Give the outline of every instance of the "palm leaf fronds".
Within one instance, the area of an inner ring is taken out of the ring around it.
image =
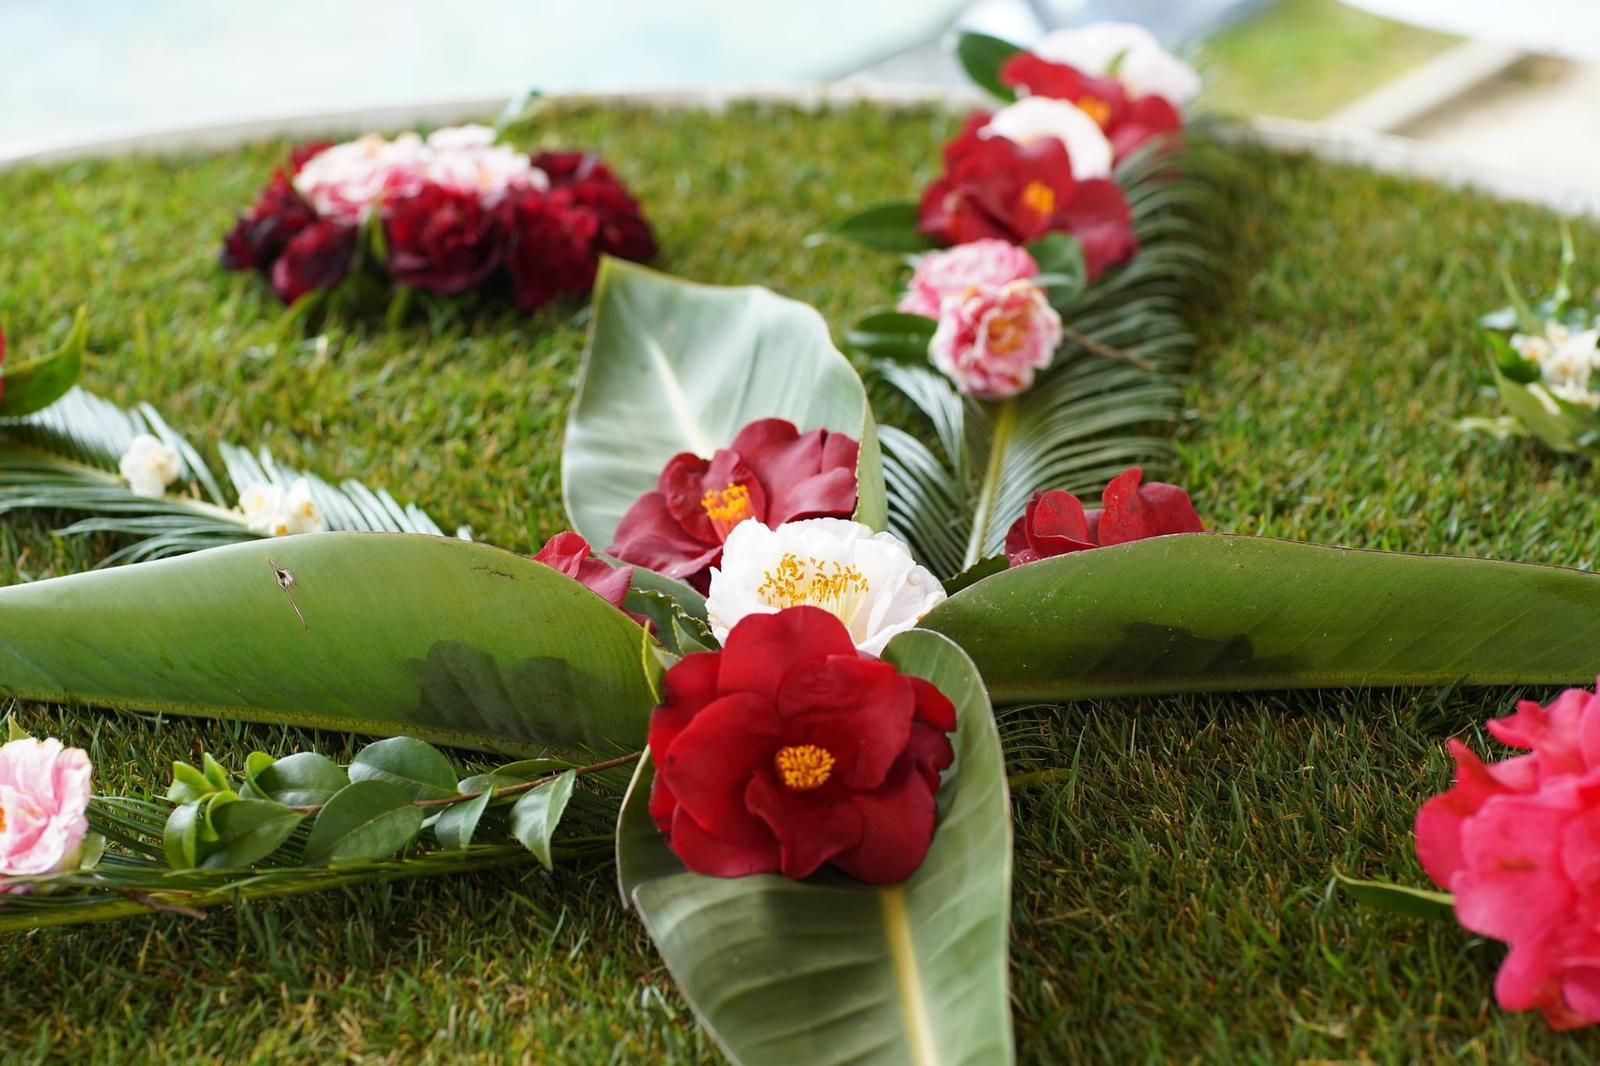
[[[289,486],[303,477],[330,530],[407,532],[443,535],[439,526],[416,505],[401,505],[385,490],[374,491],[351,479],[336,486],[313,475],[277,465],[266,448],[257,452],[225,443],[217,446],[224,478],[219,478],[194,447],[147,403],[128,410],[76,387],[55,404],[26,418],[0,421],[0,515],[19,510],[49,510],[87,515],[59,531],[64,534],[107,532],[135,538],[102,561],[103,565],[165,557],[257,537],[234,506],[240,495],[256,485]],[[172,447],[180,457],[181,471],[171,493],[155,499],[134,494],[116,471],[121,457],[139,434],[150,434]]]

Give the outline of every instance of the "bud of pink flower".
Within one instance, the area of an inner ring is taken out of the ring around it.
[[[1023,248],[1001,239],[987,238],[957,245],[946,250],[931,252],[919,258],[908,290],[898,305],[899,311],[937,319],[944,300],[948,297],[958,297],[975,287],[1004,285],[1010,282],[1037,276],[1039,269],[1033,257]]]
[[[69,871],[77,866],[88,827],[86,811],[90,796],[91,762],[83,749],[65,748],[59,740],[23,738],[0,745],[0,876],[45,875]],[[26,892],[26,884],[0,888],[0,894]]]
[[[1001,285],[977,286],[962,296],[947,300],[941,308],[938,326],[929,347],[933,364],[956,382],[960,390],[980,399],[1000,399],[1018,394],[1031,386],[1038,370],[1048,367],[1063,336],[1062,321],[1039,287],[1024,279]]]

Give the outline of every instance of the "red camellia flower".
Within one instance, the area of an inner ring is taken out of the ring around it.
[[[619,609],[623,609],[626,596],[631,584],[632,567],[612,567],[601,560],[593,557],[589,543],[577,532],[565,531],[549,539],[533,559],[578,581],[600,597]]]
[[[719,449],[709,461],[687,452],[672,457],[659,477],[657,490],[641,497],[623,517],[609,552],[617,558],[688,582],[704,592],[711,568],[720,560],[723,543],[736,524],[751,518],[772,527],[802,518],[849,517],[856,511],[858,442],[846,436],[822,429],[801,434],[793,424],[781,419],[763,419],[745,426],[726,449]]]
[[[598,265],[595,247],[601,220],[593,211],[573,209],[566,197],[558,200],[549,192],[530,189],[508,197],[501,208],[507,242],[505,260],[511,278],[514,301],[519,309],[528,314],[561,295],[584,295],[592,289]]]
[[[828,863],[863,882],[883,885],[905,880],[921,865],[932,842],[941,772],[954,761],[947,734],[956,728],[956,708],[936,687],[856,650],[844,625],[828,611],[798,606],[773,615],[750,615],[732,629],[723,651],[688,655],[664,675],[665,702],[650,717],[649,744],[656,769],[649,810],[676,855],[692,871],[722,878],[772,872],[803,879]]]
[[[643,263],[655,257],[658,249],[653,233],[639,205],[619,178],[595,154],[563,151],[537,153],[532,158],[534,165],[544,171],[550,180],[552,194],[562,209],[585,208],[593,213],[598,224],[595,239],[599,253]]]
[[[1000,73],[1001,83],[1031,95],[1071,102],[1097,122],[1110,141],[1116,158],[1122,158],[1153,137],[1178,134],[1184,128],[1181,113],[1165,98],[1153,95],[1130,99],[1122,84],[1114,79],[1087,75],[1068,65],[1051,62],[1029,53],[1018,53],[1004,64]]]
[[[443,295],[454,295],[478,285],[500,265],[505,237],[496,213],[482,206],[480,196],[427,182],[414,193],[387,200],[382,210],[389,253],[388,272],[401,284]]]
[[[250,212],[241,218],[226,236],[220,262],[225,269],[234,270],[254,269],[268,272],[291,239],[316,220],[315,212],[298,194],[286,174],[279,169],[273,176]]]
[[[272,282],[275,290],[285,304],[292,304],[310,292],[331,289],[348,275],[354,255],[357,237],[357,227],[346,223],[331,221],[317,221],[305,227],[290,240],[272,267]]]
[[[1057,555],[1171,534],[1204,532],[1204,528],[1184,489],[1160,482],[1141,485],[1142,469],[1134,466],[1113,479],[1103,493],[1103,507],[1086,510],[1077,496],[1060,490],[1035,493],[1024,514],[1008,531],[1005,545],[1010,566],[1015,567]]]
[[[1004,137],[982,135],[988,116],[979,112],[945,149],[945,173],[924,192],[919,211],[919,230],[942,245],[960,244],[991,237],[1023,245],[1056,230],[1079,238],[1091,281],[1107,268],[1131,257],[1138,248],[1130,210],[1120,186],[1106,179],[1075,180],[1066,147],[1056,138],[1042,137],[1023,147]]]

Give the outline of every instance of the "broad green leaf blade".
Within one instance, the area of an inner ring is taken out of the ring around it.
[[[1380,909],[1427,920],[1440,920],[1454,917],[1454,897],[1448,893],[1410,887],[1391,883],[1355,879],[1336,873],[1335,878],[1343,890],[1362,903]]]
[[[1015,99],[1015,92],[1000,82],[1000,70],[1008,59],[1022,50],[1016,45],[999,38],[979,33],[966,32],[961,35],[957,44],[957,56],[965,70],[975,83],[1000,99],[1008,102]]]
[[[201,864],[204,868],[239,869],[258,863],[274,852],[290,837],[306,816],[277,802],[254,799],[242,799],[221,806],[214,811],[211,821],[220,839]]]
[[[396,786],[416,801],[448,798],[457,794],[458,777],[449,760],[433,746],[413,737],[399,736],[376,742],[363,748],[352,761],[348,769],[351,781],[382,780]]]
[[[388,858],[404,848],[417,836],[425,815],[399,787],[384,781],[368,780],[354,782],[334,796],[317,816],[304,850],[304,859],[307,865],[328,865],[345,861]]]
[[[1158,538],[1044,560],[981,580],[939,605],[921,623],[961,644],[978,664],[996,704],[1185,692],[1331,687],[1589,683],[1600,671],[1600,574],[1546,566],[1359,550],[1226,535],[1202,534]]]
[[[618,876],[624,896],[637,907],[673,975],[703,1023],[735,1063],[984,1065],[1010,1063],[1013,1053],[1007,985],[1011,826],[1001,746],[981,679],[960,648],[934,634],[915,630],[893,640],[884,656],[904,672],[929,679],[958,706],[957,762],[940,792],[940,822],[927,860],[911,879],[899,886],[874,888],[835,874],[797,882],[773,875],[724,880],[687,873],[665,845],[648,814],[649,766],[642,763],[618,825]]]
[[[935,247],[932,241],[919,231],[919,205],[915,202],[897,202],[877,205],[840,220],[829,227],[828,235],[844,238],[877,250],[906,253],[926,251]]]
[[[555,832],[572,794],[577,772],[568,769],[552,781],[536,788],[520,797],[510,811],[510,826],[512,835],[535,855],[547,870],[552,868],[551,844]]]
[[[331,533],[244,543],[172,559],[0,588],[0,688],[22,698],[290,724],[374,734],[408,734],[443,744],[537,755],[550,745],[606,751],[642,747],[652,702],[639,667],[642,632],[637,625],[576,582],[534,561],[480,544],[420,535]]]
[[[433,827],[435,835],[444,848],[454,850],[462,849],[469,846],[483,814],[493,799],[493,791],[483,790],[474,798],[446,808],[440,814]]]
[[[785,418],[804,432],[825,427],[861,441],[859,519],[881,530],[887,516],[875,428],[864,387],[848,360],[833,345],[824,319],[812,308],[758,287],[719,287],[680,281],[619,260],[607,259],[602,265],[594,297],[593,324],[566,433],[562,462],[563,498],[573,527],[598,549],[609,547],[623,513],[642,495],[654,489],[667,460],[684,451],[706,457],[727,444],[748,422],[767,417]]]
[[[351,782],[347,772],[332,760],[317,752],[299,752],[277,760],[251,778],[250,787],[265,797],[290,806],[310,806],[323,804]]]
[[[54,403],[70,390],[81,374],[87,339],[87,310],[80,307],[66,341],[53,352],[28,361],[0,364],[0,418],[19,418],[39,411]]]

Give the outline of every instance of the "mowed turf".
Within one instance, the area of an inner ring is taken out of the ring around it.
[[[1015,770],[1066,769],[1018,794],[1012,986],[1020,1057],[1026,1062],[1594,1061],[1593,1037],[1550,1034],[1538,1018],[1498,1013],[1491,986],[1503,949],[1448,924],[1430,926],[1361,909],[1329,887],[1333,870],[1421,882],[1409,835],[1416,806],[1450,779],[1443,740],[1511,707],[1515,692],[1425,690],[1113,701],[1006,710],[1002,719]],[[1489,414],[1473,318],[1499,301],[1502,255],[1517,275],[1543,283],[1558,254],[1558,222],[1547,213],[1302,159],[1248,151],[1225,201],[1223,283],[1193,307],[1203,342],[1175,471],[1214,528],[1376,548],[1492,556],[1591,567],[1599,554],[1591,469],[1518,443],[1466,437],[1452,426],[1461,414]],[[358,476],[504,547],[530,551],[562,526],[558,468],[561,429],[582,344],[583,310],[570,303],[527,319],[494,308],[417,308],[396,328],[379,313],[292,326],[258,278],[221,273],[213,261],[219,235],[285,152],[274,144],[223,155],[130,160],[0,174],[0,316],[22,355],[53,343],[79,303],[89,304],[94,353],[85,384],[122,402],[149,400],[196,439],[249,441],[331,477]],[[372,888],[216,912],[202,922],[172,915],[8,938],[0,954],[0,1046],[13,1061],[716,1062],[637,922],[618,905],[608,866],[545,874],[535,869]],[[820,307],[837,330],[893,296],[895,258],[807,238],[834,217],[879,200],[911,197],[932,174],[952,117],[861,108],[822,114],[741,107],[721,116],[578,108],[551,115],[546,141],[601,149],[646,202],[666,250],[660,267],[699,281],[762,283]],[[90,748],[103,791],[162,790],[172,761],[209,750],[237,765],[252,748],[280,754],[309,746],[346,759],[357,742],[344,736],[25,705],[20,724]],[[47,517],[0,524],[0,581],[34,580],[90,567],[112,544],[54,539]],[[1576,228],[1581,262],[1600,248],[1594,229]]]

